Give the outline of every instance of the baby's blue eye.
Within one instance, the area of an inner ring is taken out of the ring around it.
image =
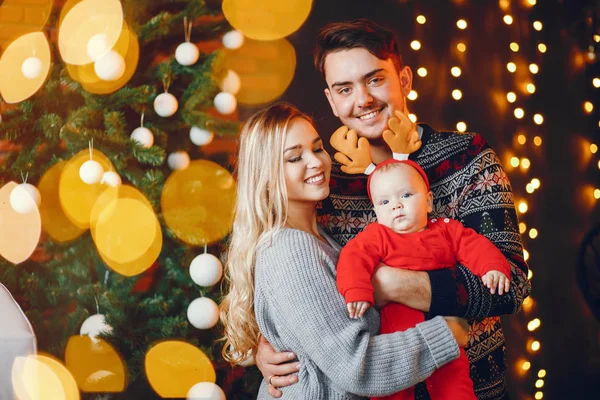
[[[383,200],[382,199],[381,204],[384,205],[388,204],[389,201],[387,200]]]
[[[402,198],[407,198],[411,196],[411,193],[406,193],[402,195]]]

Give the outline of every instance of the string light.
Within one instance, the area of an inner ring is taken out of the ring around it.
[[[507,68],[509,72],[513,73],[515,72],[517,68],[515,63],[514,62],[510,62],[508,63],[507,64]]]
[[[600,189],[595,189],[594,192],[594,198],[598,200],[599,198],[600,200]]]
[[[455,66],[451,68],[451,74],[455,77],[459,77],[461,74],[461,69],[459,67]]]
[[[533,6],[536,5],[537,1],[535,0],[528,0],[529,5]]]
[[[417,73],[420,77],[426,77],[428,72],[427,69],[423,67],[419,67],[421,68],[418,68]]]
[[[513,103],[516,101],[517,97],[515,93],[513,92],[508,92],[506,97],[507,97],[508,102]]]
[[[417,40],[413,40],[410,45],[413,50],[418,51],[421,47],[421,43]]]
[[[537,391],[539,392],[536,392],[534,397],[535,397],[536,400],[542,400],[543,398],[543,393],[541,391]]]
[[[531,350],[535,352],[536,352],[540,349],[541,345],[539,341],[533,341],[531,344]]]
[[[522,159],[521,160],[521,164],[522,168],[527,169],[529,168],[531,164],[529,159],[528,158],[524,158]]]
[[[534,145],[539,146],[541,146],[542,142],[542,138],[539,136],[535,136],[534,139]]]
[[[526,143],[526,139],[527,140],[525,135],[521,134],[519,134],[517,140],[519,144],[523,145]]]
[[[456,127],[459,132],[465,132],[467,128],[467,127],[466,123],[461,121],[456,124]]]
[[[597,145],[592,143],[590,146],[590,151],[592,154],[596,154],[597,150],[598,152],[598,147]]]
[[[534,122],[538,125],[541,125],[544,121],[544,117],[540,114],[535,114],[533,118]]]
[[[547,372],[546,371],[545,369],[541,369],[540,371],[539,369],[538,376],[539,378],[543,378],[545,377]]]
[[[523,214],[525,214],[528,210],[528,206],[526,202],[525,201],[521,201],[518,206],[518,211]]]
[[[532,185],[534,189],[539,189],[541,184],[540,180],[537,178],[533,178],[531,182]]]
[[[539,68],[537,64],[533,63],[529,65],[529,69],[532,74],[537,74],[539,72]]]
[[[598,167],[600,170],[600,159],[598,162]]]
[[[588,101],[587,100],[584,104],[584,108],[585,112],[589,114],[590,113],[592,112],[594,107],[592,103]]]
[[[467,22],[463,19],[459,19],[456,24],[459,29],[463,30],[467,28]]]
[[[420,16],[417,16],[416,20],[419,24],[423,24],[422,25],[426,23],[426,17],[422,15],[418,15]]]
[[[600,88],[600,78],[594,78],[592,82],[594,87],[596,88]]]
[[[519,158],[517,157],[512,157],[510,162],[511,166],[515,168],[519,166],[520,162]]]
[[[416,100],[418,96],[418,94],[415,90],[411,90],[407,96],[409,100]]]
[[[466,50],[466,46],[465,44],[461,42],[462,43],[458,43],[457,46],[458,51],[463,52],[467,51]]]
[[[600,35],[596,34],[594,35],[593,36],[595,42],[600,42]]]
[[[543,387],[544,385],[544,381],[542,379],[538,379],[535,384],[535,387],[539,389]]]
[[[416,123],[417,121],[418,120],[416,115],[412,113],[409,113],[409,120],[410,118],[411,122]]]
[[[523,370],[528,371],[531,367],[531,363],[527,361],[526,361],[524,362],[523,362],[521,367],[522,367]]]
[[[535,330],[541,326],[541,322],[538,317],[528,323],[527,327],[529,331],[533,331]]]
[[[532,240],[533,239],[537,238],[538,234],[538,233],[537,229],[533,228],[532,229],[531,228],[529,232],[529,236]]]
[[[462,97],[462,92],[458,89],[454,89],[452,92],[452,97],[456,100],[460,100]]]
[[[524,222],[520,222],[519,225],[519,230],[520,234],[526,233],[524,232],[527,230],[527,226]]]
[[[510,49],[514,52],[518,52],[519,50],[519,46],[516,42],[512,42],[511,44],[510,42]]]
[[[538,51],[541,53],[545,53],[547,50],[547,46],[543,43],[539,43],[538,46]]]
[[[533,28],[537,31],[541,31],[543,27],[543,26],[542,22],[538,21],[534,21],[533,24]]]
[[[531,83],[528,83],[526,87],[527,91],[531,94],[535,93],[536,89],[535,85]]]
[[[534,189],[532,184],[530,183],[529,182],[526,186],[526,190],[529,194],[533,193],[535,189]]]
[[[524,116],[524,110],[521,108],[517,108],[514,110],[514,114],[517,119],[522,119]]]
[[[529,252],[527,250],[523,249],[524,259],[526,262],[529,258]],[[530,271],[529,269],[528,279],[531,279],[532,275],[531,269]]]
[[[499,0],[499,5],[501,9],[505,10],[509,8],[510,6],[510,0]]]
[[[513,23],[513,17],[509,15],[505,15],[503,18],[503,19],[505,23],[505,24],[510,25]]]

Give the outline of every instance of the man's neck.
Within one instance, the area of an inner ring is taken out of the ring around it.
[[[383,140],[381,144],[377,143],[371,143],[370,150],[373,163],[378,164],[388,159],[392,158],[392,152],[389,147]]]

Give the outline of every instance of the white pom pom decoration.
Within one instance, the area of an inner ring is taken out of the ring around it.
[[[170,93],[166,92],[160,94],[155,98],[154,103],[154,109],[157,114],[162,117],[169,117],[173,115],[177,111],[178,107],[178,102],[175,96]]]
[[[192,301],[189,305],[187,311],[187,317],[190,323],[197,329],[209,329],[216,325],[219,319],[219,309],[216,303],[212,299],[205,297],[201,297]]]
[[[235,97],[230,93],[224,92],[220,92],[215,96],[214,101],[214,105],[218,112],[224,115],[227,115],[232,113],[236,110],[237,106],[237,102]]]
[[[237,30],[232,30],[223,35],[222,40],[224,46],[229,49],[238,49],[243,45],[244,41],[244,37],[241,31]]]
[[[192,126],[190,130],[190,139],[195,145],[199,146],[203,146],[211,143],[214,137],[214,133],[196,126]]]
[[[92,160],[88,160],[81,165],[79,172],[80,177],[84,183],[89,184],[95,184],[101,181],[102,177],[104,173],[103,167],[97,162]]]
[[[167,158],[167,162],[169,167],[174,170],[181,170],[185,169],[189,166],[190,162],[190,158],[187,152],[183,151],[179,151],[170,154]]]
[[[241,80],[239,76],[235,71],[231,70],[227,70],[225,77],[221,80],[220,87],[222,91],[230,93],[235,96],[239,91],[241,87]]]
[[[97,76],[101,79],[105,81],[115,81],[121,78],[125,72],[125,61],[121,55],[115,51],[110,51],[94,63],[94,70]]]
[[[95,338],[101,333],[112,334],[112,327],[106,323],[105,316],[101,314],[96,314],[87,318],[83,323],[80,329],[80,335],[87,335],[91,337],[95,344],[99,341]]]
[[[184,66],[187,66],[195,64],[199,58],[199,50],[197,46],[193,43],[189,42],[182,43],[176,48],[175,57],[178,63]]]
[[[151,130],[147,128],[143,127],[137,127],[131,134],[131,139],[135,141],[145,148],[149,148],[153,145],[154,137]]]
[[[36,187],[28,183],[22,183],[13,188],[10,194],[9,202],[14,211],[20,214],[26,214],[36,209],[40,205],[41,201],[40,193]]]
[[[29,79],[33,79],[37,78],[41,74],[42,68],[42,62],[39,58],[35,57],[30,57],[25,59],[21,67],[22,72],[25,77]]]
[[[122,182],[121,178],[116,172],[112,171],[108,171],[103,174],[100,184],[105,184],[111,187],[116,187],[120,186]]]
[[[226,400],[225,394],[219,386],[214,383],[210,382],[200,382],[190,388],[187,395],[187,400]]]
[[[95,61],[99,60],[107,54],[110,50],[108,47],[107,35],[103,33],[100,33],[95,35],[90,38],[87,44],[87,53],[90,58]]]
[[[223,269],[221,262],[218,258],[213,255],[208,253],[197,255],[191,262],[189,272],[192,279],[197,285],[206,287],[215,285],[222,277]]]

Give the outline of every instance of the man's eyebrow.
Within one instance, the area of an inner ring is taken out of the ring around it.
[[[301,147],[301,145],[297,144],[299,145],[292,146],[284,150],[284,153],[290,150],[296,149]],[[312,141],[313,144],[317,142],[322,140],[323,139],[319,136]]]
[[[380,68],[371,71],[361,77],[361,80],[365,80],[380,72],[385,71],[384,68]],[[331,85],[332,89],[333,88],[337,86],[344,86],[352,84],[352,82],[350,81],[345,81],[341,82],[336,82]]]

